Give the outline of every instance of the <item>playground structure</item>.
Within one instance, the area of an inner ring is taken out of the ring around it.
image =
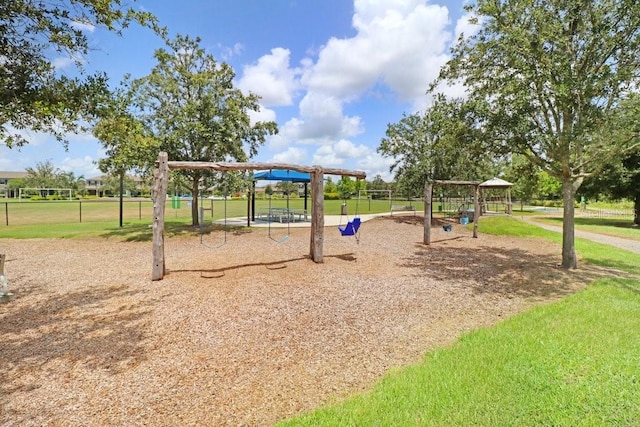
[[[425,209],[423,244],[430,245],[431,241],[431,223],[432,215],[433,185],[448,186],[458,186],[471,187],[473,191],[472,203],[466,202],[456,209],[461,218],[465,218],[473,222],[473,237],[477,239],[478,233],[478,225],[481,215],[486,212],[486,202],[484,190],[496,189],[505,190],[505,214],[511,214],[512,210],[512,206],[510,188],[513,184],[498,178],[493,178],[482,183],[474,181],[437,180],[433,182],[426,182],[424,191]],[[466,206],[468,204],[473,204],[473,210]]]
[[[311,177],[311,192],[313,207],[311,213],[310,242],[310,258],[316,263],[323,263],[324,217],[323,194],[323,182],[325,174],[355,177],[360,180],[366,178],[366,172],[331,168],[324,168],[320,166],[303,166],[291,164],[275,163],[245,163],[169,161],[167,152],[161,152],[158,157],[157,166],[154,175],[153,208],[154,212],[153,231],[153,257],[152,280],[161,280],[166,273],[164,247],[164,225],[165,207],[169,178],[169,170],[174,169],[196,169],[222,171],[270,170],[277,169],[309,173]]]
[[[480,204],[480,183],[476,181],[437,180],[434,182],[429,182],[425,183],[424,196],[424,221],[423,244],[427,245],[431,245],[431,230],[432,210],[433,188],[433,183],[444,186],[463,186],[472,187],[474,194],[473,200],[474,204],[473,238],[478,238],[478,224],[481,211]]]

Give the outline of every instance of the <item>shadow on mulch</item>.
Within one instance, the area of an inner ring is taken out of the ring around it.
[[[49,363],[61,362],[81,363],[89,369],[107,370],[115,373],[133,366],[146,359],[143,343],[145,336],[144,320],[151,311],[152,302],[148,300],[134,304],[118,306],[111,300],[137,294],[124,284],[105,287],[93,287],[80,292],[47,295],[47,298],[29,304],[16,299],[4,314],[0,323],[2,375],[5,380],[0,387],[2,394],[39,387],[38,378],[22,377],[11,378],[10,374],[15,375],[18,365],[20,373],[42,370]]]
[[[167,273],[200,273],[201,277],[206,278],[219,278],[224,276],[227,271],[240,270],[255,267],[264,267],[271,270],[285,268],[290,264],[298,261],[309,260],[311,256],[305,255],[305,256],[262,262],[247,263],[234,265],[212,269],[169,269]],[[347,262],[353,262],[357,260],[357,258],[354,253],[344,253],[346,254],[330,255],[324,255],[324,258],[335,258]]]

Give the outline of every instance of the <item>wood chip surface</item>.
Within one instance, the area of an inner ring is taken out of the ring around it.
[[[232,426],[264,426],[369,389],[390,369],[418,362],[427,350],[449,345],[464,332],[494,324],[511,315],[570,294],[603,273],[591,267],[569,272],[559,269],[560,247],[545,241],[483,235],[474,240],[466,229],[455,224],[451,233],[434,227],[431,246],[422,246],[422,218],[396,215],[368,221],[362,225],[360,244],[330,227],[325,232],[323,265],[309,261],[309,229],[293,229],[283,244],[268,238],[265,228],[229,234],[226,245],[213,249],[200,244],[198,237],[175,237],[166,239],[166,265],[169,272],[162,281],[150,282],[152,262],[151,242],[128,242],[112,239],[67,240],[63,239],[0,240],[0,252],[7,255],[5,270],[14,299],[0,305],[0,426],[175,426],[179,425]],[[211,248],[223,242],[221,231],[204,238]],[[286,229],[271,229],[276,238],[284,237]]]

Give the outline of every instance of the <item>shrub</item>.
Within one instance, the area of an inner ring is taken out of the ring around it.
[[[341,198],[339,193],[337,192],[326,192],[328,193],[324,193],[324,199],[327,200],[340,200]]]

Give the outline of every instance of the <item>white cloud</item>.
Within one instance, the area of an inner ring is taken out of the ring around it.
[[[481,26],[478,24],[473,24],[469,21],[475,17],[475,15],[468,13],[466,13],[458,19],[456,23],[455,30],[455,41],[462,35],[466,38],[474,35],[480,30]]]
[[[376,175],[380,175],[384,181],[389,182],[393,181],[393,174],[388,170],[393,163],[393,159],[381,156],[379,153],[370,152],[359,160],[356,164],[357,169],[364,170],[367,174],[367,180],[371,181]]]
[[[272,162],[285,163],[300,164],[304,164],[307,158],[307,153],[304,149],[297,147],[290,147],[283,152],[274,155],[271,160]]]
[[[87,155],[87,156],[76,158],[66,157],[63,159],[61,164],[56,164],[57,167],[63,171],[72,172],[77,176],[83,175],[86,178],[97,176],[103,174],[99,170],[96,164],[97,159]]]
[[[68,57],[58,57],[54,59],[53,58],[52,63],[53,67],[58,70],[65,69],[73,65],[74,65],[75,61],[72,59]]]
[[[248,114],[250,119],[250,123],[253,125],[258,122],[276,121],[276,112],[261,105],[259,111],[249,111]]]
[[[270,54],[262,56],[257,63],[245,67],[243,71],[243,75],[238,83],[238,87],[245,93],[252,92],[260,96],[263,104],[270,106],[283,106],[292,105],[295,94],[299,88],[299,84],[296,78],[297,71],[289,66],[290,50],[282,48],[273,48]]]
[[[45,133],[9,128],[9,131],[18,133],[25,137],[28,143],[19,149],[9,149],[5,147],[0,147],[0,170],[22,171],[29,167],[34,167],[39,163],[50,160],[56,168],[67,172],[71,171],[77,176],[82,175],[86,177],[100,174],[94,162],[106,155],[99,141],[90,133],[68,134],[64,137],[69,143],[70,152],[78,153],[70,156],[65,150],[63,145],[53,137]]]
[[[241,43],[237,43],[232,46],[224,46],[218,43],[218,49],[221,51],[220,56],[223,61],[227,61],[236,56],[241,54],[244,49],[244,47]]]
[[[424,0],[355,0],[352,22],[357,35],[349,38],[332,38],[319,50],[316,60],[307,57],[301,61],[299,78],[301,87],[306,91],[299,104],[299,115],[280,126],[280,135],[272,140],[272,145],[281,147],[292,141],[327,145],[344,138],[350,138],[365,131],[365,124],[360,116],[344,114],[344,106],[351,103],[361,106],[365,101],[363,97],[374,97],[391,93],[400,102],[408,103],[413,112],[423,109],[431,102],[426,95],[427,86],[437,77],[441,66],[448,60],[448,50],[454,35],[447,29],[450,24],[448,10],[443,6],[429,4]],[[288,75],[294,74],[286,61]],[[285,62],[279,62],[280,66],[284,68]]]
[[[336,143],[333,147],[335,153],[337,157],[344,159],[354,159],[369,153],[370,149],[366,146],[362,145],[357,146],[350,141],[345,139],[342,139]]]
[[[290,141],[324,144],[332,143],[343,137],[350,137],[360,134],[363,130],[361,118],[357,116],[347,116],[343,114],[341,102],[336,98],[309,91],[299,104],[300,117],[291,119],[282,126],[280,130],[281,137],[279,141],[283,143]]]
[[[315,165],[320,165],[324,167],[335,167],[342,166],[344,162],[344,159],[338,158],[336,154],[331,146],[322,146],[314,153],[312,163]]]
[[[321,51],[316,64],[306,70],[302,78],[303,83],[312,90],[332,95],[344,101],[350,101],[356,99],[373,86],[380,83],[385,84],[395,92],[402,101],[411,100],[424,94],[430,81],[436,77],[440,67],[447,59],[446,51],[452,36],[445,28],[449,23],[448,10],[442,6],[427,4],[423,1],[408,1],[394,0],[383,2],[371,0],[356,0],[353,22],[358,35],[347,39],[332,38]]]
[[[364,145],[356,145],[350,141],[345,139],[342,139],[334,144],[322,145],[314,154],[313,159],[313,163],[327,167],[341,166],[363,157],[368,156],[372,150]]]
[[[78,21],[71,21],[71,26],[75,29],[86,32],[94,32],[96,28],[91,22],[85,21],[86,22]]]

